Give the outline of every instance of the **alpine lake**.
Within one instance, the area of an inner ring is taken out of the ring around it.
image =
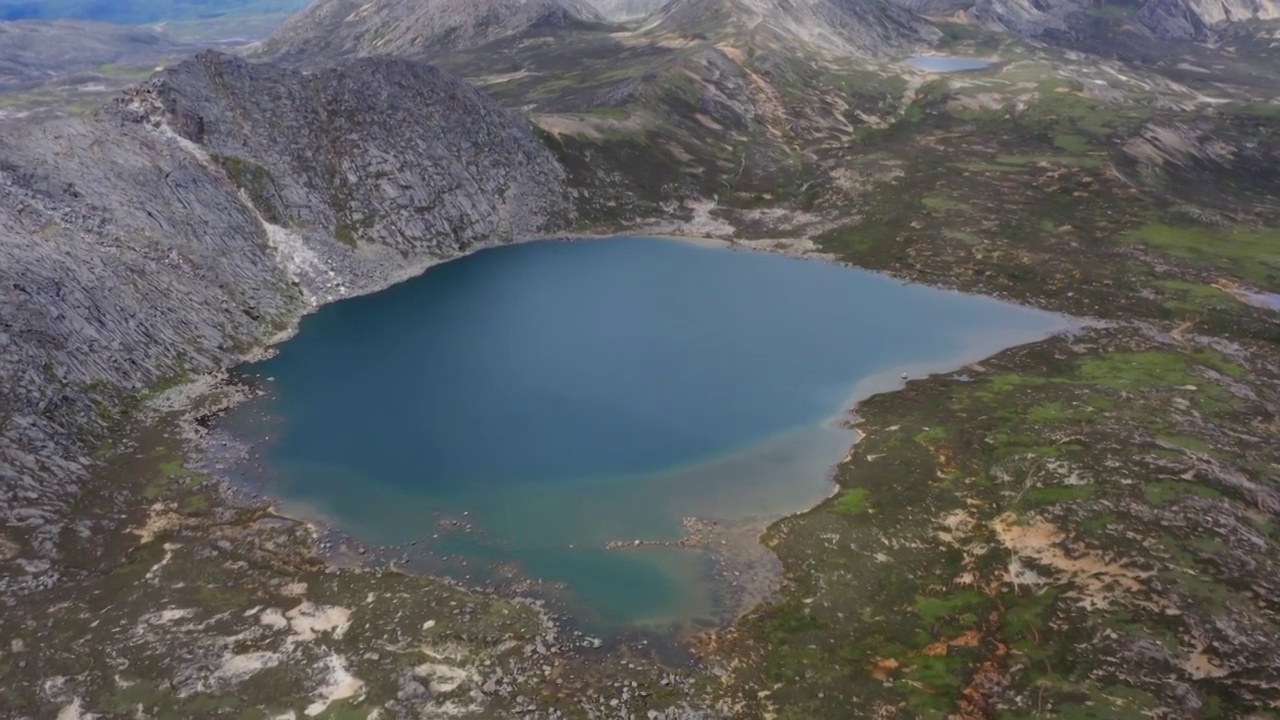
[[[976,58],[948,56],[920,56],[909,59],[908,63],[912,68],[921,71],[933,73],[947,73],[970,72],[988,69],[996,63],[991,60]]]
[[[743,528],[749,544],[770,520],[811,508],[833,494],[832,471],[856,440],[849,411],[861,398],[901,386],[902,377],[952,371],[1012,346],[1035,341],[1072,327],[1066,318],[990,299],[902,283],[881,275],[831,264],[669,239],[621,237],[586,241],[541,241],[487,250],[430,268],[422,276],[374,294],[334,303],[303,319],[299,331],[268,359],[236,369],[236,380],[254,389],[253,398],[216,419],[214,427],[252,449],[234,478],[274,497],[283,512],[320,523],[369,547],[391,547],[413,567],[468,583],[546,596],[592,631],[607,634],[632,630],[686,631],[724,620],[742,605],[743,591],[717,561],[723,541],[678,544],[697,528]]]

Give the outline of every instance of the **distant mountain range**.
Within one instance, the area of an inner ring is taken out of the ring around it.
[[[0,0],[0,20],[55,20],[64,19],[85,20],[130,25],[174,21],[219,18],[232,15],[249,15],[293,13],[308,5],[308,0]]]

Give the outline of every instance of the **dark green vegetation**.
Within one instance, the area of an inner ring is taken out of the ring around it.
[[[114,0],[107,2],[92,0],[0,0],[0,20],[50,20],[73,19],[130,25],[187,20],[215,20],[220,18],[250,15],[274,15],[281,18],[306,6],[308,0]]]

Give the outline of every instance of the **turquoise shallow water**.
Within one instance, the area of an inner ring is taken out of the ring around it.
[[[809,508],[831,492],[829,473],[854,439],[837,421],[855,398],[894,385],[899,373],[949,369],[1066,327],[1063,318],[991,300],[899,283],[882,276],[821,263],[650,238],[617,238],[586,242],[540,242],[491,250],[432,268],[421,277],[378,293],[333,304],[308,317],[273,358],[238,371],[265,392],[221,421],[226,428],[256,440],[273,494],[368,542],[394,545],[425,538],[437,553],[463,556],[474,573],[497,562],[518,568],[524,575],[564,585],[568,601],[597,623],[616,626],[678,623],[714,614],[716,599],[702,554],[673,549],[604,550],[610,540],[679,539],[684,516],[731,520],[776,516]],[[439,533],[440,518],[466,518],[472,532]]]

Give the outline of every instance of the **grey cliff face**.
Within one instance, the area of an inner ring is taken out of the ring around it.
[[[114,412],[113,401],[167,377],[222,368],[318,302],[373,289],[473,247],[555,232],[571,223],[572,211],[559,165],[524,123],[463,82],[430,67],[403,61],[365,60],[310,75],[208,53],[163,72],[93,118],[42,125],[0,138],[0,483],[0,520],[24,538],[32,572],[14,592],[52,582],[58,571],[46,559],[55,554],[72,490],[86,475],[88,444]]]
[[[439,52],[477,47],[533,29],[561,27],[574,24],[603,22],[605,18],[584,0],[374,0],[319,0],[293,19],[260,46],[261,55],[301,62],[377,55],[424,56]]]
[[[308,75],[270,65],[254,65],[225,55],[209,53],[160,74],[133,92],[118,105],[122,116],[147,124],[161,123],[210,154],[247,192],[255,207],[272,223],[299,229],[299,236],[318,236],[411,255],[427,251],[443,257],[490,238],[537,235],[558,230],[568,211],[559,167],[523,121],[465,82],[424,64],[392,59],[365,59]]]

